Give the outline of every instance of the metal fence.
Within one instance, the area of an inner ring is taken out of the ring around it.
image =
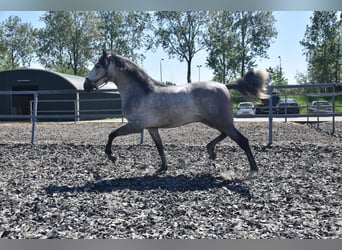
[[[122,100],[119,98],[90,99],[80,100],[79,95],[82,93],[89,93],[82,90],[55,90],[51,91],[46,90],[42,91],[0,91],[0,97],[6,95],[32,95],[34,99],[30,101],[30,114],[26,115],[27,114],[0,114],[0,119],[30,119],[32,124],[32,130],[31,143],[34,144],[35,140],[35,131],[37,119],[58,119],[63,118],[70,119],[76,122],[83,119],[121,118],[121,121],[124,122],[123,114],[121,109],[106,109],[84,109],[80,110],[80,102],[115,101]],[[342,112],[336,112],[336,96],[342,96],[342,92],[335,93],[335,84],[315,84],[311,85],[298,85],[276,86],[269,86],[269,93],[283,89],[304,89],[331,88],[333,92],[327,93],[308,93],[300,94],[305,96],[307,104],[299,108],[308,110],[309,106],[309,98],[322,98],[329,97],[331,100],[331,112],[318,112],[314,114],[307,112],[303,114],[291,114],[287,113],[286,106],[284,114],[278,114],[274,112],[275,108],[272,101],[275,95],[270,95],[268,110],[268,113],[263,115],[255,115],[258,117],[267,117],[269,130],[268,141],[268,147],[273,143],[273,138],[272,134],[273,128],[273,118],[284,118],[285,123],[288,118],[301,117],[306,117],[306,122],[309,123],[312,116],[319,127],[320,117],[327,117],[331,118],[332,126],[332,134],[335,134],[335,116],[342,116]],[[54,109],[53,112],[48,110],[39,109],[39,104],[43,103],[70,103],[72,108],[68,109]],[[39,97],[50,94],[75,94],[75,99],[63,99],[53,100],[39,99]],[[99,92],[118,93],[118,89],[107,89],[103,90],[98,90],[97,93]],[[298,96],[299,94],[279,94],[278,92],[277,97],[281,96],[286,99],[289,96]],[[142,131],[141,136],[141,143],[143,143],[144,135]]]
[[[29,103],[30,114],[0,114],[0,119],[5,120],[30,119],[32,126],[31,142],[33,145],[35,141],[36,121],[42,119],[48,120],[57,119],[68,119],[76,122],[82,119],[92,119],[115,118],[121,118],[123,123],[122,107],[114,109],[113,108],[97,109],[80,109],[80,103],[91,102],[116,101],[121,101],[121,98],[87,99],[80,100],[79,95],[82,93],[89,93],[81,90],[55,90],[51,91],[45,90],[40,91],[0,91],[0,96],[25,95],[32,95],[33,99]],[[60,95],[71,94],[75,94],[75,99],[56,99],[47,100],[38,98],[46,95],[50,95],[52,94]],[[50,110],[41,108],[40,110],[38,105],[44,103],[52,103],[56,104],[57,108]],[[57,105],[63,103],[71,103],[71,108],[67,109],[59,109]],[[104,90],[99,90],[96,92],[118,93],[118,89],[106,89]]]
[[[306,100],[306,106],[298,108],[304,108],[307,112],[303,114],[287,114],[286,107],[284,114],[274,114],[274,108],[272,101],[275,95],[275,94],[270,94],[269,105],[268,119],[269,127],[268,146],[272,145],[273,141],[273,118],[284,118],[286,123],[288,117],[305,117],[308,124],[310,122],[310,118],[314,117],[316,120],[317,126],[319,126],[320,117],[331,117],[332,129],[331,134],[335,134],[335,116],[342,116],[342,112],[336,112],[336,97],[342,96],[342,92],[336,92],[336,84],[307,84],[305,85],[296,85],[274,86],[269,86],[269,93],[273,93],[277,91],[282,90],[295,89],[294,93],[290,94],[276,94],[278,96],[284,96],[285,101],[288,96],[295,96],[300,92],[299,89],[305,90],[306,89],[314,89],[318,90],[321,88],[330,89],[329,93],[304,93],[300,95],[305,96]],[[309,97],[318,99],[327,97],[331,98],[331,112],[318,112],[311,114],[308,112],[309,108]]]

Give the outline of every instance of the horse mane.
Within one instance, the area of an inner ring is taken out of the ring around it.
[[[128,72],[132,78],[138,82],[140,87],[142,87],[145,92],[148,93],[152,92],[154,90],[155,86],[165,86],[163,85],[152,78],[142,69],[136,64],[132,61],[125,57],[115,54],[110,55],[111,62],[113,62],[117,69]]]

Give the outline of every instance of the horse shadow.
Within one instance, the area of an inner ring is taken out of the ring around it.
[[[156,190],[165,190],[169,192],[203,191],[216,188],[225,188],[234,193],[238,194],[242,197],[250,200],[252,197],[250,190],[248,186],[243,185],[242,181],[237,179],[233,180],[222,180],[222,178],[216,177],[209,174],[202,174],[194,177],[184,176],[186,175],[170,176],[154,176],[154,175],[124,178],[109,179],[105,180],[91,181],[86,183],[82,186],[79,186],[51,185],[45,188],[45,192],[49,195],[56,193],[90,193],[97,192],[102,193],[111,192],[119,190],[131,190],[143,192],[143,191]]]

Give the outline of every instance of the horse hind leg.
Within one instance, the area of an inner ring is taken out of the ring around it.
[[[207,151],[209,155],[209,159],[214,160],[216,159],[216,155],[215,148],[216,144],[218,143],[227,137],[228,136],[224,133],[221,133],[220,135],[207,144],[206,149],[207,147]]]
[[[161,167],[157,170],[156,174],[158,175],[166,172],[168,167],[166,159],[162,142],[159,132],[157,128],[149,128],[148,130],[157,148],[159,154],[161,158],[162,164],[161,162]]]
[[[226,131],[227,135],[243,149],[246,155],[250,165],[250,171],[247,177],[247,179],[248,179],[252,178],[254,174],[258,172],[258,168],[253,155],[250,148],[248,139],[244,136],[233,126]]]

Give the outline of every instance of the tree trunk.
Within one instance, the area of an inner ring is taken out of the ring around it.
[[[241,28],[241,38],[242,56],[241,70],[240,74],[242,78],[243,77],[245,72],[245,68],[246,52],[246,45],[247,27],[247,14],[243,13]]]
[[[225,84],[226,84],[226,62],[225,53],[223,53],[223,77],[222,81],[223,79],[222,83]]]
[[[187,82],[190,83],[191,83],[191,59],[189,60],[187,60]]]

